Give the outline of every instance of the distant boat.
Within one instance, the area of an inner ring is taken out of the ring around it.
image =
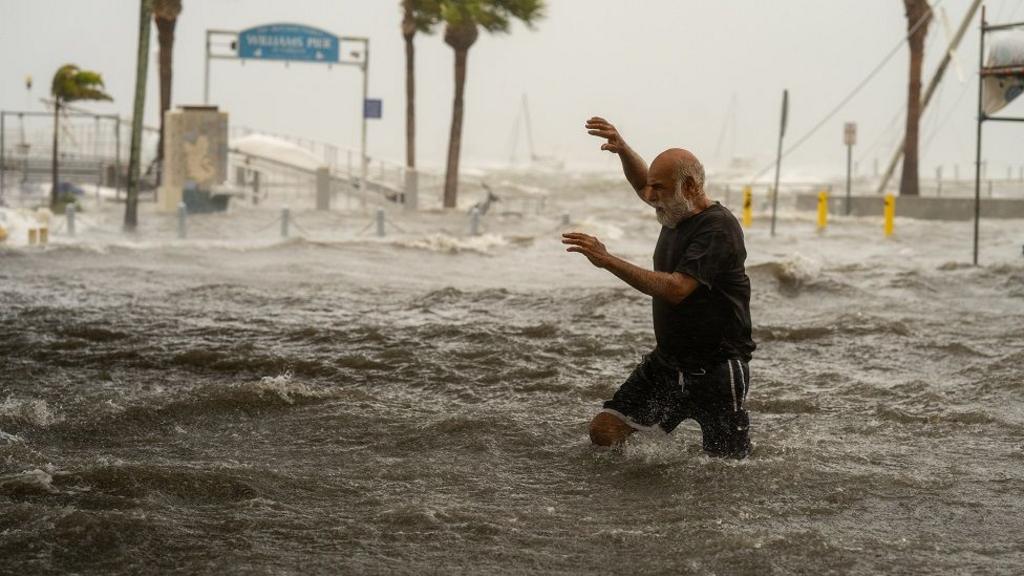
[[[515,166],[521,165],[518,161],[518,141],[521,126],[525,128],[529,167],[551,170],[564,170],[564,161],[553,156],[538,154],[535,148],[527,95],[523,93],[521,101],[521,106],[517,115],[512,135],[512,140],[510,148],[510,165]]]

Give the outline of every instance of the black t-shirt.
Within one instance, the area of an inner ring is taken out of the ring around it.
[[[702,366],[734,358],[749,361],[756,346],[752,339],[749,307],[751,288],[744,266],[746,255],[742,230],[735,217],[717,202],[697,214],[683,220],[674,228],[663,227],[654,253],[654,269],[661,272],[681,272],[699,281],[699,287],[678,305],[673,305],[659,298],[653,298],[653,318],[658,350],[663,357],[681,366]]]

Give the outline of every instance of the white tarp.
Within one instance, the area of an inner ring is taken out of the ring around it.
[[[230,141],[230,150],[264,158],[305,170],[314,171],[321,167],[326,166],[324,162],[311,152],[286,140],[260,134],[253,134]]]
[[[982,107],[985,113],[989,115],[994,114],[1006,106],[1024,91],[1024,73],[1011,76],[985,76],[983,83]],[[994,33],[986,67],[1024,67],[1024,31]]]

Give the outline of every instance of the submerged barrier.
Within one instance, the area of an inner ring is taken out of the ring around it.
[[[818,195],[817,227],[819,232],[824,232],[828,224],[828,192],[825,190],[821,190]]]
[[[892,235],[894,231],[895,201],[895,196],[892,194],[886,194],[884,202],[884,234],[887,238]]]
[[[752,189],[749,185],[743,188],[743,204],[742,217],[743,227],[748,228],[752,225],[753,218],[752,209]]]

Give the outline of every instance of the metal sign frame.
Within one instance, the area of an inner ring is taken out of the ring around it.
[[[983,106],[983,83],[985,77],[994,76],[1024,76],[1024,67],[985,67],[985,38],[988,33],[1019,28],[1024,28],[1024,22],[1019,22],[997,25],[988,25],[986,19],[986,7],[982,6],[980,29],[977,126],[975,197],[973,249],[973,264],[977,267],[979,258],[980,202],[982,151],[982,130],[984,122],[988,121],[1007,122],[1024,122],[1024,117],[991,116],[985,113]]]
[[[368,84],[370,49],[370,38],[335,35],[319,28],[291,23],[272,23],[237,31],[218,29],[207,29],[205,38],[203,104],[209,106],[210,64],[212,60],[230,60],[253,61],[283,62],[286,67],[293,63],[327,65],[330,69],[333,65],[358,67],[362,73],[362,97],[359,109],[361,117],[360,154],[361,158],[360,190],[365,193],[368,166],[367,147],[367,120],[364,110],[368,95]],[[338,61],[310,59],[252,58],[240,56],[239,38],[242,33],[269,26],[293,26],[316,31],[323,34],[332,36],[337,39]],[[358,49],[345,48],[353,44],[357,45]]]

